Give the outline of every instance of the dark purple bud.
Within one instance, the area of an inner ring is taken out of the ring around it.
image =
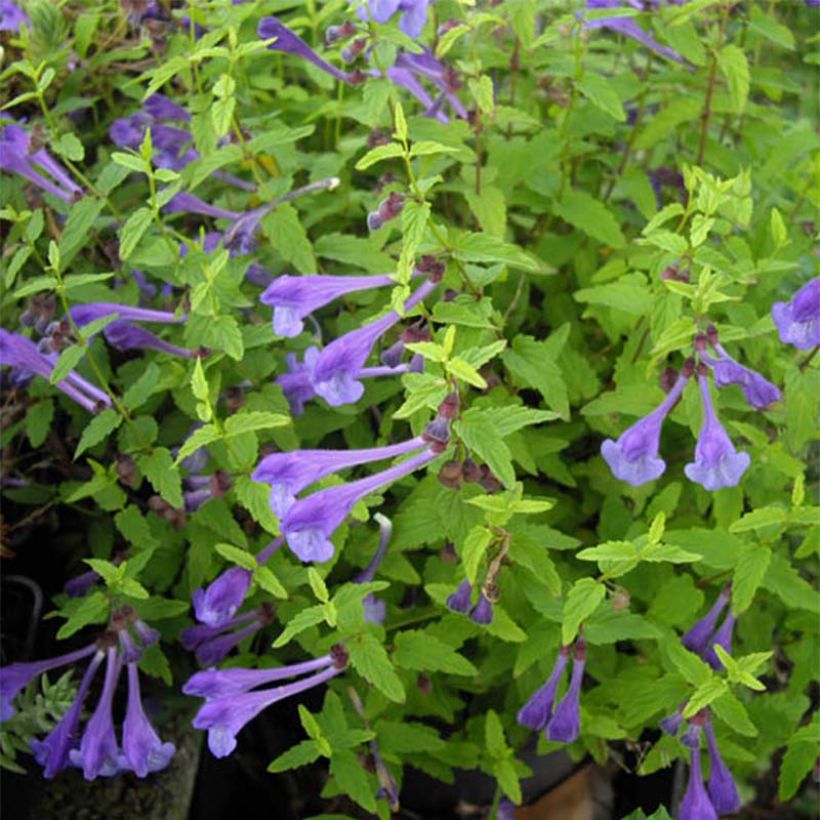
[[[470,618],[478,625],[486,626],[492,623],[494,613],[492,602],[482,592],[479,596],[478,602],[470,614]]]
[[[460,584],[456,590],[446,599],[446,606],[454,612],[467,613],[471,607],[472,586],[469,581],[465,579]]]

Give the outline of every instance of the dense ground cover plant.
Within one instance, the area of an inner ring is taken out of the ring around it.
[[[270,763],[273,773],[312,765],[328,799],[340,795],[381,817],[398,807],[408,766],[449,782],[455,769],[478,769],[497,782],[491,813],[507,817],[523,800],[524,752],[565,751],[647,775],[683,760],[689,773],[683,800],[667,809],[685,820],[810,798],[805,780],[818,758],[816,687],[820,599],[815,588],[820,525],[815,506],[820,279],[816,278],[817,134],[817,13],[813,3],[685,0],[301,2],[297,0],[85,3],[4,2],[0,6],[4,67],[0,154],[3,251],[2,295],[4,570],[29,554],[58,568],[65,589],[49,589],[60,625],[50,656],[20,658],[5,648],[0,683],[2,764],[20,769],[30,751],[48,779],[78,767],[86,778],[148,775],[173,765],[174,747],[141,699],[156,678],[180,693],[165,708],[187,711],[217,758],[233,753],[240,730],[272,704],[319,687],[325,694],[320,712],[298,707],[306,738]],[[53,545],[42,523],[54,515],[80,537]]]

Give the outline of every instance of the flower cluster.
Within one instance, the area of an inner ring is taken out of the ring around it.
[[[13,664],[0,669],[0,720],[8,720],[14,713],[13,700],[32,680],[47,671],[73,664],[90,657],[73,702],[54,729],[42,740],[33,740],[30,745],[35,758],[43,768],[45,777],[50,779],[69,766],[80,768],[88,781],[100,776],[107,777],[129,770],[141,778],[167,767],[176,750],[172,743],[163,743],[145,713],[140,692],[138,664],[144,648],[156,643],[160,635],[142,620],[132,608],[124,607],[112,615],[108,630],[94,642],[76,651],[43,661]],[[118,744],[113,719],[113,700],[123,666],[127,668],[128,692],[126,711],[122,727],[122,744]],[[104,660],[106,664],[103,685],[98,702],[81,735],[79,731],[83,707],[96,674]],[[139,646],[131,633],[132,628],[136,634]]]
[[[573,645],[562,646],[546,684],[534,693],[530,699],[518,712],[517,719],[519,724],[535,731],[545,730],[546,739],[557,742],[571,743],[580,735],[580,695],[584,672],[587,648],[585,640],[579,637]],[[555,706],[555,700],[571,654],[573,658],[573,663],[569,687],[561,700]]]

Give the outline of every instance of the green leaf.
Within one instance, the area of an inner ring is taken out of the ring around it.
[[[758,735],[758,729],[752,722],[745,707],[737,697],[730,692],[726,692],[712,702],[710,707],[716,715],[736,732],[748,737],[754,737]]]
[[[82,358],[85,353],[85,348],[79,345],[74,345],[65,349],[61,354],[50,375],[49,380],[51,384],[57,384],[65,379],[68,375],[76,366]]]
[[[84,597],[70,600],[62,609],[60,614],[68,618],[66,623],[62,625],[57,634],[58,640],[66,639],[88,625],[94,623],[104,623],[109,617],[109,600],[104,592],[98,590],[89,593]]]
[[[325,621],[325,611],[323,605],[317,605],[302,610],[291,617],[281,634],[276,639],[273,644],[273,648],[279,648],[285,645],[294,637],[306,629]]]
[[[731,595],[732,599],[732,610],[735,615],[741,615],[751,604],[757,590],[761,584],[767,572],[772,555],[771,550],[767,547],[755,544],[746,544],[740,554],[734,571]]]
[[[578,228],[591,237],[612,248],[617,249],[625,247],[626,241],[617,221],[610,210],[604,204],[587,192],[574,190],[567,193],[560,202],[555,203],[554,208],[555,214],[571,225]]]
[[[355,165],[355,169],[360,171],[365,170],[373,165],[388,159],[403,156],[404,150],[400,144],[393,142],[387,144],[378,146],[367,152]]]
[[[248,432],[278,428],[290,424],[291,420],[287,415],[263,411],[249,411],[239,413],[228,418],[225,424],[225,433],[228,438]]]
[[[787,516],[786,510],[778,507],[770,507],[761,507],[743,515],[739,520],[734,522],[729,528],[729,532],[736,533],[759,529],[763,529],[772,526],[778,526],[784,524]]]
[[[690,698],[684,710],[683,714],[684,718],[688,719],[694,716],[702,709],[708,706],[727,692],[727,684],[725,680],[716,677],[712,677],[697,688]]]
[[[813,769],[820,754],[820,726],[815,712],[813,722],[800,728],[789,741],[780,766],[778,795],[781,801],[790,800],[797,792],[804,779]]]
[[[257,563],[255,557],[245,550],[225,542],[214,545],[214,550],[227,560],[235,564],[252,572],[257,569]]]
[[[310,585],[315,596],[321,603],[327,603],[330,598],[327,587],[324,581],[313,566],[309,567],[307,572]]]
[[[507,745],[502,724],[498,715],[493,709],[489,709],[485,717],[485,747],[487,751],[493,758],[502,759],[510,756],[511,751]]]
[[[557,412],[566,420],[569,416],[569,403],[567,387],[562,373],[556,361],[559,351],[553,351],[548,341],[538,341],[529,335],[517,334],[513,340],[512,347],[503,352],[502,361],[513,376],[517,386],[535,388],[542,396],[547,405]]]
[[[141,454],[137,456],[137,462],[141,471],[152,485],[155,491],[175,509],[182,509],[184,505],[182,493],[181,478],[170,451],[166,448],[161,447],[155,449],[148,455]]]
[[[736,45],[730,44],[722,48],[718,56],[718,62],[721,72],[727,80],[730,96],[735,113],[742,113],[745,107],[750,85],[750,73],[747,58],[743,50]]]
[[[411,630],[399,633],[396,638],[393,658],[396,664],[406,669],[431,672],[440,671],[455,675],[474,676],[478,671],[472,663],[455,651],[452,647],[430,634],[421,630]]]
[[[468,79],[468,87],[480,110],[485,113],[491,114],[494,109],[494,97],[493,82],[489,76],[483,75],[477,80],[472,78]]]
[[[150,225],[153,219],[153,213],[151,209],[147,207],[142,207],[133,212],[120,230],[119,239],[119,255],[121,260],[126,261],[132,254]]]
[[[472,528],[461,549],[461,556],[467,578],[473,585],[476,581],[478,570],[488,547],[493,537],[492,533],[483,526]]]
[[[579,91],[596,106],[619,122],[626,122],[626,116],[619,96],[608,79],[600,74],[587,72],[576,85]]]
[[[214,442],[220,438],[220,431],[213,425],[205,425],[196,429],[183,443],[179,449],[175,463],[177,466],[186,458],[202,447]]]
[[[468,448],[485,461],[497,478],[506,486],[511,487],[515,482],[515,472],[512,462],[512,455],[495,423],[478,408],[471,408],[453,423],[453,430]]]
[[[591,578],[583,578],[575,582],[570,590],[564,603],[562,618],[562,644],[566,645],[572,642],[578,634],[580,625],[593,613],[604,599],[606,594],[606,587]]]
[[[152,533],[150,527],[140,511],[136,506],[130,505],[114,515],[114,523],[116,527],[126,540],[139,549],[147,551],[153,549],[159,545]]]
[[[107,408],[98,415],[94,417],[84,430],[74,454],[74,460],[88,449],[103,441],[109,434],[119,427],[123,420],[119,412],[111,408]]]
[[[372,634],[364,633],[346,642],[351,664],[362,677],[382,692],[389,700],[400,703],[404,703],[406,696],[402,684],[394,669],[382,644]]]
[[[358,757],[351,751],[335,751],[331,758],[330,771],[341,790],[367,811],[375,814],[377,810],[375,795],[375,788],[359,761]]]
[[[257,566],[254,575],[254,580],[262,589],[275,597],[283,600],[288,598],[288,592],[270,568],[266,566]]]
[[[453,257],[462,261],[484,263],[502,263],[511,267],[533,272],[545,272],[549,269],[538,260],[528,254],[518,247],[486,233],[468,233],[459,237],[453,250]]]
[[[283,753],[270,763],[267,770],[272,773],[277,773],[300,767],[313,762],[319,758],[321,754],[314,740],[304,740]]]
[[[265,216],[261,222],[272,247],[279,252],[286,261],[291,262],[300,273],[310,273],[316,271],[317,265],[312,246],[298,212],[294,206],[288,203],[284,203]]]
[[[51,399],[46,399],[30,404],[26,411],[25,422],[26,434],[32,447],[39,448],[47,438],[54,415],[55,406]]]

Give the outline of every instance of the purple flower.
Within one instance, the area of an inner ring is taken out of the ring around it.
[[[722,814],[734,813],[740,808],[741,803],[736,784],[730,771],[720,755],[711,721],[707,721],[704,726],[710,757],[710,772],[708,784],[708,789],[711,801],[717,813]]]
[[[275,453],[263,458],[251,476],[256,482],[271,484],[270,501],[271,510],[281,519],[295,502],[297,494],[322,478],[349,467],[404,455],[427,446],[422,436],[407,441],[388,446],[355,450],[299,450],[287,453]]]
[[[94,780],[97,776],[109,777],[120,771],[119,759],[120,754],[115,734],[112,716],[112,701],[122,664],[115,645],[107,650],[105,681],[99,701],[85,729],[78,749],[72,749],[69,753],[69,758],[72,764],[82,769],[86,780]]]
[[[13,664],[0,668],[0,721],[5,721],[12,717],[16,711],[13,705],[13,700],[33,679],[50,670],[71,664],[93,654],[96,649],[96,644],[92,643],[85,647],[63,655],[40,661]]]
[[[183,108],[162,94],[156,93],[146,99],[143,104],[144,111],[155,120],[176,120],[186,122],[191,120],[191,115]]]
[[[211,626],[221,626],[229,621],[243,603],[252,579],[252,573],[247,569],[237,566],[229,569],[208,586],[207,590],[198,589],[193,592],[193,604],[197,620],[201,623]]]
[[[303,331],[305,317],[334,300],[346,294],[378,287],[390,286],[397,284],[389,275],[367,276],[333,276],[329,275],[299,276],[283,275],[274,280],[260,296],[260,301],[273,307],[273,326],[276,334],[286,337],[294,337]]]
[[[44,767],[43,776],[49,780],[68,766],[70,751],[77,746],[77,735],[82,709],[92,681],[105,655],[102,651],[96,650],[84,674],[73,702],[54,729],[41,741],[31,740],[29,745],[37,763]]]
[[[449,120],[442,110],[446,101],[451,106],[457,115],[463,119],[467,119],[468,113],[456,94],[460,84],[457,73],[451,68],[436,59],[428,49],[424,48],[420,54],[400,53],[395,62],[386,72],[387,78],[393,83],[406,89],[424,105],[426,116],[434,118],[446,124]],[[433,84],[440,92],[434,100],[426,91],[419,78],[423,78]],[[373,76],[380,76],[379,71],[372,71]]]
[[[659,43],[642,29],[632,18],[616,16],[586,21],[582,24],[584,29],[608,28],[634,40],[649,48],[659,54],[675,61],[684,62],[683,58],[674,50]],[[642,10],[643,6],[640,0],[587,0],[587,9],[602,9],[623,6],[625,2],[637,9]]]
[[[171,743],[163,743],[145,714],[141,700],[138,669],[135,663],[128,663],[128,697],[126,714],[123,725],[123,756],[126,766],[139,777],[146,777],[149,772],[155,772],[166,768],[175,752],[175,746]]]
[[[25,378],[32,374],[37,374],[49,380],[57,359],[56,353],[49,356],[40,352],[35,344],[27,338],[0,328],[0,364],[9,366],[18,371],[18,376]],[[56,384],[57,388],[91,413],[97,413],[101,406],[108,407],[112,404],[108,395],[75,372],[71,370],[64,380]]]
[[[179,638],[186,649],[194,649],[198,662],[204,666],[211,666],[223,659],[228,653],[244,639],[253,635],[273,620],[275,612],[271,604],[263,603],[256,609],[238,616],[219,626],[198,625],[185,630]],[[235,629],[238,625],[242,628]]]
[[[186,694],[205,698],[209,700],[216,700],[245,693],[265,684],[293,678],[323,669],[334,664],[333,656],[326,655],[313,660],[276,668],[256,669],[234,668],[221,670],[209,669],[195,673],[185,684],[182,691]]]
[[[772,315],[782,342],[789,344],[801,350],[808,350],[820,345],[820,277],[812,280],[798,290],[789,302],[775,302],[772,307]]]
[[[227,631],[249,621],[257,620],[257,614],[254,610],[234,617],[228,622],[216,627],[198,624],[187,628],[181,633],[179,639],[185,649],[189,650],[194,650],[205,642],[209,641]]]
[[[418,469],[436,458],[438,454],[431,448],[399,464],[368,477],[342,485],[321,490],[306,498],[297,501],[288,511],[282,523],[282,531],[291,550],[304,562],[316,561],[321,562],[329,560],[335,552],[330,537],[346,518],[355,503],[370,493]]]
[[[343,82],[350,83],[356,81],[352,75],[333,66],[322,58],[301,38],[279,21],[276,17],[271,16],[262,19],[257,28],[258,36],[265,41],[275,37],[276,41],[268,46],[269,49],[292,54],[308,61],[320,69]]]
[[[731,655],[733,630],[736,620],[735,616],[729,611],[724,620],[719,628],[709,640],[705,651],[702,657],[715,669],[721,669],[723,665],[714,648],[716,645],[720,645],[723,650]]]
[[[455,612],[466,613],[471,610],[472,605],[471,601],[473,588],[471,583],[465,578],[453,593],[447,598],[446,603],[447,608]]]
[[[571,647],[567,645],[562,647],[557,657],[550,675],[546,683],[532,695],[530,699],[519,711],[517,717],[517,722],[521,725],[536,731],[540,731],[545,729],[551,717],[556,693],[568,661]]]
[[[691,481],[701,484],[705,489],[712,491],[725,487],[736,486],[750,464],[750,456],[745,451],[737,452],[717,417],[711,398],[708,376],[701,374],[698,378],[702,399],[704,419],[698,438],[695,451],[695,461],[684,466],[684,472]]]
[[[35,149],[32,145],[28,134],[18,125],[8,124],[0,132],[0,169],[23,177],[44,191],[68,203],[74,202],[83,196],[84,192],[72,179],[62,166],[43,148]]]
[[[516,809],[515,804],[506,797],[502,797],[499,803],[496,816],[498,820],[516,820]]]
[[[221,758],[230,754],[236,747],[236,735],[246,724],[267,707],[279,701],[310,689],[329,680],[343,670],[332,665],[309,677],[273,689],[239,694],[208,701],[200,709],[192,722],[194,728],[208,730],[208,746],[214,756]]]
[[[486,626],[492,623],[494,613],[492,603],[481,591],[475,607],[470,614],[470,618],[479,625]]]
[[[114,314],[118,315],[117,321],[125,321],[129,322],[140,321],[169,324],[185,322],[185,315],[177,315],[171,312],[146,309],[117,303],[97,302],[72,306],[69,311],[73,320],[78,327],[82,327],[100,318]]]
[[[359,380],[361,372],[377,339],[391,327],[402,319],[396,311],[391,311],[382,317],[336,339],[323,349],[316,359],[313,368],[312,377],[313,389],[333,407],[358,401],[364,391],[364,386]],[[406,301],[404,307],[405,312],[410,310],[436,288],[438,281],[426,280]]]
[[[193,194],[185,192],[181,192],[174,195],[163,207],[164,212],[168,214],[181,213],[195,214],[232,220],[238,220],[242,215],[241,213],[217,207],[205,201]],[[213,251],[222,235],[212,232],[210,241],[206,240],[205,251]]]
[[[720,357],[716,359],[701,351],[700,358],[712,368],[716,386],[720,388],[729,385],[736,384],[740,386],[746,399],[750,406],[761,410],[780,400],[781,392],[777,387],[755,371],[740,364],[730,357],[723,347],[719,344],[715,344],[715,349]]]
[[[687,744],[691,746],[691,763],[689,780],[680,809],[679,820],[718,820],[718,816],[711,802],[704,786],[702,778],[699,745],[699,728]]]
[[[161,339],[150,331],[121,320],[116,320],[103,328],[103,334],[110,345],[118,350],[123,351],[138,349],[153,349],[172,355],[188,358],[195,358],[203,352],[199,350],[192,350],[169,343]]]
[[[11,31],[18,32],[24,23],[29,28],[31,25],[29,16],[15,3],[10,0],[0,0],[0,31]]]
[[[681,639],[683,646],[695,653],[701,655],[705,652],[709,638],[715,629],[718,619],[729,601],[729,588],[725,588],[719,595],[710,611],[689,630]]]
[[[70,597],[83,597],[89,590],[101,577],[94,570],[89,570],[67,581],[62,590]]]
[[[659,725],[660,729],[665,733],[671,736],[676,736],[678,733],[683,719],[682,714],[683,705],[673,713],[660,720]]]
[[[358,584],[371,582],[374,578],[377,570],[383,560],[392,537],[393,527],[392,522],[385,516],[380,513],[375,513],[374,518],[380,526],[380,534],[379,543],[377,549],[366,568],[359,573],[354,579],[354,583]]]
[[[546,735],[549,740],[558,742],[571,743],[577,738],[580,732],[580,691],[583,678],[586,656],[586,642],[580,637],[575,644],[573,665],[569,687],[567,692],[558,704],[547,726]]]
[[[656,409],[622,433],[618,440],[607,439],[602,443],[601,452],[615,477],[636,487],[660,477],[666,469],[665,461],[659,457],[660,435],[662,425],[666,417],[680,397],[689,377],[688,368],[684,368],[667,396]]]
[[[411,38],[417,38],[421,35],[427,20],[429,6],[435,0],[368,0],[357,9],[358,18],[366,22],[371,16],[374,21],[383,24],[388,22],[391,17],[398,12],[403,12],[399,25],[400,29]]]

